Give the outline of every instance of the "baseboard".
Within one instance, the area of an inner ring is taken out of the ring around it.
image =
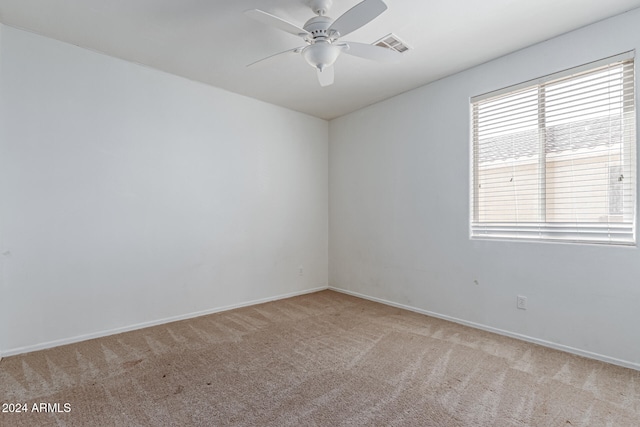
[[[564,345],[539,339],[525,335],[512,332],[484,325],[414,307],[405,305],[355,292],[329,286],[328,289],[356,297],[403,309],[467,326],[532,343],[557,350],[588,358],[640,371],[640,364],[627,361],[599,354]]]
[[[178,321],[235,309],[264,303],[293,297],[317,292],[328,289],[327,285],[320,287],[259,299],[231,305],[175,316],[113,329],[56,340],[46,342],[34,345],[26,346],[7,350],[0,353],[0,360],[5,357],[31,352],[93,339],[117,334]]]

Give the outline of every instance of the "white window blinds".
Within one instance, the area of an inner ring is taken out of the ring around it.
[[[635,244],[636,169],[636,151],[634,73],[633,53],[628,53],[472,99],[473,150],[472,155],[471,238],[544,240],[616,244]]]

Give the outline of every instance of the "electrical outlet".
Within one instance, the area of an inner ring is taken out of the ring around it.
[[[525,296],[518,295],[517,298],[517,308],[522,310],[526,310],[527,308],[527,297]]]

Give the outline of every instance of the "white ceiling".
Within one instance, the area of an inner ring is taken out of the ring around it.
[[[298,55],[279,57],[251,67],[245,66],[266,56],[302,45],[300,38],[250,20],[242,11],[259,8],[302,26],[313,14],[303,0],[0,0],[0,22],[130,61],[139,63],[231,91],[322,118],[331,119],[470,67],[572,30],[640,6],[639,0],[386,0],[389,9],[370,23],[344,38],[350,41],[372,43],[392,31],[412,48],[398,63],[378,63],[343,54],[335,64],[335,85],[323,88],[318,85],[315,71]],[[361,0],[334,0],[329,16],[336,18]]]

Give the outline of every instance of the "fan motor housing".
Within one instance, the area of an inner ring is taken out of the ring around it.
[[[312,37],[315,39],[319,37],[324,38],[328,38],[327,30],[331,25],[333,21],[330,17],[324,16],[317,16],[310,19],[304,24],[303,29],[311,33]]]

